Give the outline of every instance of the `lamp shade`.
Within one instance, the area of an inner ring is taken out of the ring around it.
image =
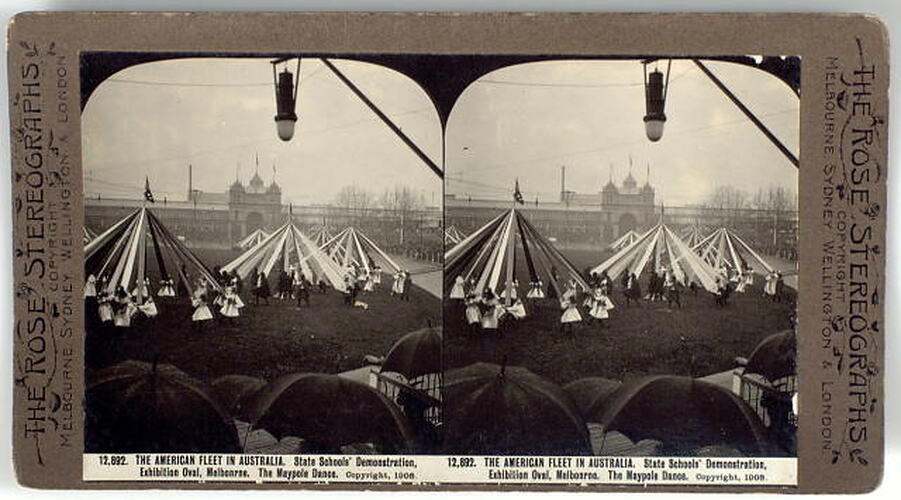
[[[279,117],[276,117],[277,133],[279,138],[284,141],[289,141],[293,138],[295,128],[296,118],[292,119],[289,118],[285,119],[279,119]]]
[[[646,135],[650,141],[655,142],[659,141],[663,134],[666,117],[663,115],[656,116],[648,115],[644,118],[645,123]]]

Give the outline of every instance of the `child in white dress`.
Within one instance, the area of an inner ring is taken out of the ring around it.
[[[481,325],[484,330],[492,330],[496,331],[498,329],[499,317],[500,312],[499,308],[502,308],[500,302],[491,290],[487,289],[484,294],[483,303],[485,310],[481,317]]]
[[[572,331],[575,324],[582,321],[582,317],[577,307],[576,294],[574,288],[568,288],[561,299],[561,308],[563,312],[561,316],[561,332],[567,330]]]
[[[455,279],[454,284],[450,292],[449,297],[451,299],[464,299],[466,296],[464,284],[466,283],[463,277],[458,275]]]
[[[222,296],[221,305],[219,311],[222,316],[233,320],[240,315],[236,292],[233,286],[229,285],[225,289],[224,295]]]
[[[213,319],[213,316],[206,302],[206,285],[201,283],[195,290],[192,299],[192,304],[194,308],[192,319],[195,329],[201,329],[203,325],[203,322]]]
[[[160,285],[157,295],[160,297],[175,297],[175,291],[172,279],[162,279]]]
[[[602,325],[605,323],[601,320],[609,319],[609,311],[613,309],[614,305],[605,292],[605,288],[602,286],[598,286],[593,293],[593,305],[589,312],[592,317],[600,321]]]
[[[92,297],[96,297],[97,293],[96,288],[96,277],[91,273],[87,278],[84,286],[83,293],[84,298]]]
[[[102,322],[106,323],[108,322],[112,322],[114,316],[112,304],[112,299],[109,294],[101,291],[98,297],[98,314]]]

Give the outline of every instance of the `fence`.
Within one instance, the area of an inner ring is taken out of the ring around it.
[[[744,367],[740,366],[733,371],[733,391],[752,408],[766,428],[770,430],[780,446],[791,454],[795,452],[796,448],[794,444],[798,421],[793,399],[797,392],[797,377],[793,375],[779,379],[771,383],[759,375],[745,373]]]
[[[425,397],[422,399],[429,399],[436,403],[429,406],[425,413],[425,418],[432,424],[436,426],[441,424],[442,377],[441,373],[428,374],[408,380],[400,374],[375,372],[376,379],[376,388],[389,399],[400,406],[398,398],[404,390]]]

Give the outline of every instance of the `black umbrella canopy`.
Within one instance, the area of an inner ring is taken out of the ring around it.
[[[410,379],[427,374],[441,372],[442,337],[441,328],[424,328],[407,334],[397,341],[389,351],[381,368],[382,372],[394,372],[399,373]]]
[[[302,373],[283,376],[271,382],[257,392],[244,406],[246,419],[258,428],[262,428],[279,437],[289,435],[301,437],[324,452],[338,452],[341,446],[357,443],[372,443],[378,445],[381,452],[404,452],[415,437],[411,426],[397,406],[373,388],[355,381],[331,374]]]
[[[781,454],[756,414],[747,404],[729,390],[701,380],[679,376],[652,376],[626,382],[605,400],[593,415],[585,416],[588,420],[600,423],[606,431],[619,431],[634,441],[649,439],[661,441],[665,455],[696,455],[698,450],[706,447],[721,446],[733,448],[746,456],[773,456]]]
[[[614,380],[601,377],[587,377],[570,382],[562,388],[575,404],[583,416],[588,420],[587,416],[595,414],[598,407],[617,389],[621,386],[621,382]]]
[[[795,333],[791,330],[788,330],[771,335],[760,342],[749,357],[745,372],[759,374],[771,382],[796,374],[796,360],[797,350]]]
[[[444,399],[444,440],[446,453],[497,455],[589,455],[591,450],[587,426],[575,405],[560,387],[521,367],[507,367],[486,363],[477,363],[445,372]]]
[[[173,366],[166,364],[159,365],[129,360],[91,374],[86,392],[85,452],[148,453],[237,453],[241,451],[235,427],[219,404],[209,393],[204,385]]]
[[[211,391],[223,407],[232,415],[240,415],[244,406],[255,393],[267,384],[265,380],[260,378],[244,375],[237,374],[233,375],[225,375],[214,380],[210,383]]]

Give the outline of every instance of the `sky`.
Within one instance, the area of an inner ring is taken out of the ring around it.
[[[718,185],[733,185],[752,194],[762,187],[781,186],[797,191],[797,169],[691,61],[677,60],[672,63],[666,109],[667,121],[662,139],[654,144],[646,138],[643,119],[645,112],[642,65],[637,61],[562,61],[531,63],[501,69],[485,76],[466,89],[452,111],[447,130],[447,194],[477,198],[510,199],[516,178],[526,198],[559,201],[561,165],[566,167],[566,188],[581,193],[598,193],[611,175],[618,186],[628,173],[631,156],[633,177],[643,186],[650,164],[650,182],[656,189],[658,203],[679,206],[703,203]],[[784,82],[765,72],[738,64],[710,62],[706,65],[797,155],[799,148],[799,99]]]
[[[187,165],[193,165],[195,189],[223,193],[236,177],[246,183],[257,169],[267,184],[275,177],[283,190],[283,201],[302,204],[331,202],[342,187],[356,183],[377,194],[401,184],[421,192],[429,202],[441,202],[442,183],[321,61],[306,58],[302,63],[295,136],[289,143],[277,139],[273,118],[275,111],[271,64],[267,58],[195,58],[148,63],[125,69],[104,82],[93,92],[82,117],[86,196],[140,197],[146,175],[156,196],[180,200],[187,196]],[[527,199],[559,200],[561,165],[566,167],[567,189],[582,193],[597,193],[611,176],[618,185],[630,170],[641,185],[649,174],[659,202],[673,206],[703,203],[718,185],[732,185],[752,193],[775,185],[797,190],[797,170],[691,61],[677,60],[672,65],[666,112],[668,118],[663,138],[655,144],[645,138],[642,68],[638,61],[550,61],[511,66],[485,75],[462,92],[447,123],[446,193],[477,198],[510,199],[516,178]],[[406,76],[374,64],[336,59],[335,64],[352,80],[438,164],[441,159],[441,128],[437,114],[425,92]],[[799,100],[787,85],[765,72],[736,64],[707,62],[709,68],[796,154],[799,141]]]
[[[319,60],[303,60],[297,108],[298,119],[293,140],[284,143],[276,135],[272,69],[269,59],[199,58],[148,63],[127,68],[101,83],[87,102],[82,118],[85,189],[86,196],[141,198],[146,175],[156,198],[187,199],[188,165],[193,165],[193,187],[208,192],[225,192],[237,176],[246,184],[256,169],[255,156],[259,156],[259,173],[268,186],[274,176],[283,191],[283,202],[299,204],[330,203],[343,186],[357,184],[378,194],[402,184],[422,193],[427,203],[440,204],[443,189],[440,179]],[[441,131],[438,116],[425,92],[407,77],[378,65],[335,59],[334,64],[368,95],[424,152],[440,165]],[[296,60],[289,62],[292,73],[296,67]]]

